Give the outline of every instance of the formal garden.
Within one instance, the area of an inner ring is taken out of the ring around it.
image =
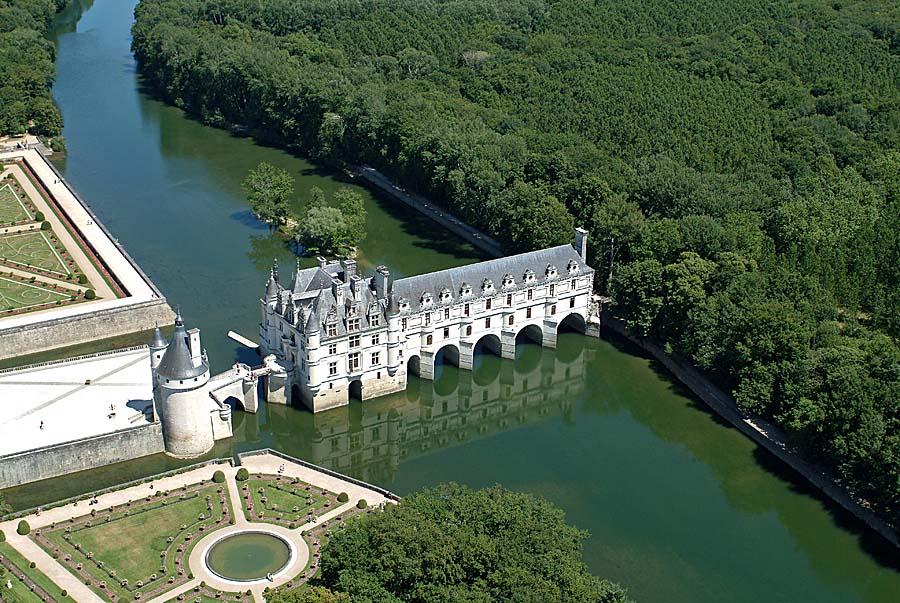
[[[25,278],[13,273],[0,276],[0,312],[7,314],[54,307],[79,301],[79,298],[83,299],[83,295],[73,290],[69,290],[54,284],[45,283],[32,278]]]
[[[0,594],[0,598],[18,603],[55,603],[70,600],[67,593],[51,581],[42,573],[34,568],[34,564],[26,560],[19,552],[4,541],[4,536],[0,536]]]
[[[225,486],[212,481],[184,486],[178,490],[150,492],[144,500],[102,509],[92,509],[89,514],[33,532],[32,538],[70,571],[104,599],[111,602],[154,598],[193,579],[188,563],[188,558],[196,543],[207,533],[234,521]]]
[[[298,478],[280,475],[255,474],[241,483],[241,496],[245,517],[250,521],[271,523],[293,529],[310,521],[318,515],[346,502],[346,494],[340,495],[304,482]]]
[[[39,231],[14,233],[0,236],[0,257],[6,265],[53,278],[67,278],[77,271],[77,265],[62,245],[49,229]]]
[[[16,181],[11,178],[0,179],[0,226],[11,226],[28,223],[37,220],[37,211]]]

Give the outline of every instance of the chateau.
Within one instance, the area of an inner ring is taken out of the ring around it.
[[[471,371],[476,346],[506,358],[514,358],[517,338],[525,337],[553,349],[560,327],[570,327],[585,334],[594,315],[592,299],[593,269],[586,264],[587,231],[576,229],[573,243],[393,281],[387,268],[379,266],[370,278],[359,276],[354,260],[328,262],[320,257],[315,268],[297,269],[288,288],[281,284],[276,266],[272,270],[261,305],[260,350],[264,356],[273,355],[283,371],[268,376],[267,401],[295,404],[301,402],[315,412],[348,404],[350,398],[364,400],[406,389],[408,373],[433,380],[437,357]]]

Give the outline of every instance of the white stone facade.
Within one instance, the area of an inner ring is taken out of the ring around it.
[[[590,317],[593,271],[585,262],[586,232],[577,230],[575,243],[390,282],[390,272],[381,266],[369,280],[358,277],[353,260],[328,263],[320,258],[319,267],[297,271],[289,289],[282,286],[274,268],[261,304],[260,346],[264,355],[273,354],[284,371],[269,377],[269,402],[302,403],[315,412],[348,404],[351,398],[368,399],[405,389],[409,371],[432,380],[437,356],[470,371],[477,345],[506,358],[515,358],[516,337],[526,337],[554,349],[558,330],[564,322],[583,332]]]

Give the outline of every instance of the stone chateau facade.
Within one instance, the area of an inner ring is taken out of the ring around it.
[[[284,287],[274,266],[261,301],[260,350],[264,356],[272,356],[282,370],[269,374],[266,390],[268,402],[305,405],[315,412],[345,405],[353,398],[364,400],[406,389],[408,373],[433,380],[437,357],[471,371],[476,346],[506,358],[515,358],[516,339],[524,337],[555,349],[558,329],[567,326],[584,333],[595,318],[592,300],[593,269],[586,264],[587,231],[576,229],[573,243],[393,281],[387,268],[379,266],[370,278],[359,276],[354,260],[328,262],[320,257],[315,268],[301,269],[298,265],[291,284]]]

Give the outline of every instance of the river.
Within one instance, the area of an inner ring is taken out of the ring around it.
[[[564,334],[556,351],[524,345],[516,362],[480,356],[473,374],[445,366],[434,384],[413,379],[407,392],[313,416],[299,409],[264,405],[258,416],[235,412],[235,438],[214,451],[221,456],[266,445],[376,483],[402,494],[445,480],[479,487],[495,483],[548,498],[566,510],[568,521],[591,533],[584,547],[584,559],[595,574],[621,582],[639,602],[879,602],[900,600],[897,554],[741,435],[718,420],[648,360],[620,343]],[[222,369],[238,358],[251,359],[224,336],[231,328],[255,339],[259,298],[273,257],[288,273],[294,261],[286,244],[250,215],[239,186],[247,171],[262,160],[284,167],[297,177],[297,206],[313,185],[329,192],[344,184],[327,171],[296,157],[202,125],[143,94],[128,44],[134,0],[99,0],[61,15],[56,33],[59,50],[55,95],[65,119],[69,153],[57,165],[192,326],[199,326],[215,368]],[[367,194],[368,234],[359,259],[363,271],[384,263],[396,274],[414,274],[478,260],[479,253],[406,210]],[[174,461],[158,456],[7,491],[9,502],[21,507],[174,467]]]

